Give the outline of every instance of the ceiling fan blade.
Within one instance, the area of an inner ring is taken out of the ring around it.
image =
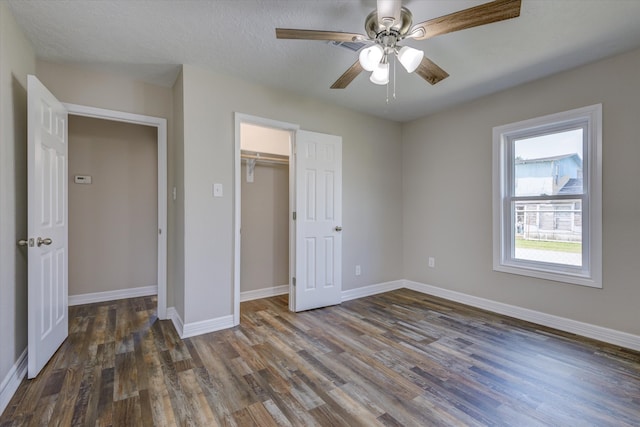
[[[433,85],[443,80],[449,76],[449,74],[432,61],[425,57],[424,57],[415,72],[417,74],[429,83]]]
[[[346,71],[335,81],[331,87],[331,89],[343,89],[347,87],[363,70],[363,69],[358,59],[350,68]]]
[[[398,27],[401,25],[401,12],[402,0],[377,0],[377,7],[378,23],[382,26],[387,28]]]
[[[466,9],[420,23],[415,25],[410,31],[408,36],[417,40],[421,40],[444,34],[500,21],[520,16],[521,0],[496,0],[478,6]]]
[[[350,42],[363,40],[367,40],[369,38],[361,34],[329,31],[310,30],[302,29],[294,29],[276,28],[276,37],[279,39],[293,39],[316,40],[324,40],[342,42]]]

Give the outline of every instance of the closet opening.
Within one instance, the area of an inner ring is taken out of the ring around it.
[[[294,204],[293,151],[295,131],[298,126],[236,113],[235,212],[234,295],[234,324],[240,324],[240,302],[290,293],[292,272],[295,263],[293,256],[295,229],[292,217]]]
[[[241,264],[240,281],[241,301],[245,301],[289,293],[289,178],[290,132],[281,130],[248,124],[241,124]]]

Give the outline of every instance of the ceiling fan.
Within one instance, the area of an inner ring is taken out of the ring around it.
[[[427,82],[433,85],[448,77],[448,73],[426,57],[422,51],[406,46],[400,46],[400,42],[406,39],[423,40],[440,35],[517,17],[520,15],[521,0],[497,0],[412,25],[412,14],[407,8],[402,6],[402,0],[377,0],[377,9],[370,13],[365,20],[365,30],[367,35],[355,33],[299,29],[276,28],[276,38],[283,39],[323,40],[338,42],[360,42],[372,45],[361,50],[357,61],[341,76],[332,84],[331,89],[344,89],[364,70],[372,72],[370,79],[375,84],[386,85],[389,81],[389,59],[395,55],[403,67],[410,73],[414,71]]]

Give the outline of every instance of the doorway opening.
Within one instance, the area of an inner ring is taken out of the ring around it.
[[[155,231],[157,240],[146,234],[150,245],[155,239],[157,243],[157,254],[152,256],[155,260],[146,260],[148,265],[153,265],[156,270],[155,277],[157,281],[157,311],[159,319],[166,319],[167,293],[166,275],[167,257],[167,154],[166,119],[123,112],[71,104],[64,104],[73,120],[73,115],[80,119],[95,119],[126,124],[141,125],[146,128],[155,128],[156,147],[154,151],[157,158],[156,168],[157,178],[153,181],[157,187],[157,192],[152,202],[157,206],[150,211],[157,214],[157,227]],[[134,269],[130,270],[132,275],[151,277],[147,266],[146,272]],[[149,293],[149,287],[141,287],[141,292]],[[80,175],[80,181],[86,180],[87,176]],[[149,209],[148,200],[145,209]],[[129,292],[128,296],[136,296]],[[100,246],[100,241],[94,243]]]
[[[157,128],[149,126],[71,115],[68,118],[68,169],[69,173],[68,200],[69,229],[68,233],[69,253],[68,277],[69,305],[74,305],[157,294],[157,243],[158,237],[157,214]]]
[[[289,293],[295,265],[295,226],[292,219],[295,190],[293,147],[295,132],[299,129],[298,125],[266,119],[259,117],[235,113],[235,158],[234,201],[235,205],[234,270],[234,326],[240,323],[240,301]]]

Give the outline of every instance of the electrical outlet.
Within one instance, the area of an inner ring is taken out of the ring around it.
[[[360,265],[356,265],[355,268],[355,274],[356,276],[360,276],[361,274],[361,267]]]
[[[429,257],[428,260],[428,265],[430,268],[434,268],[435,266],[435,258],[433,257]]]

